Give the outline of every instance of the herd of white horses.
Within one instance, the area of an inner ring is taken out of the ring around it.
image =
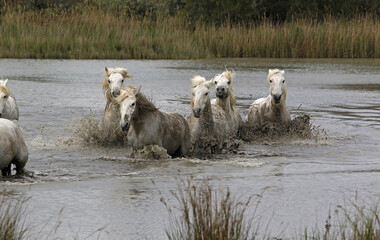
[[[175,157],[188,155],[191,151],[193,145],[203,136],[213,136],[219,139],[235,138],[244,123],[236,106],[236,100],[232,86],[235,73],[227,70],[209,80],[198,75],[191,78],[191,91],[190,95],[192,111],[187,120],[181,115],[175,112],[169,113],[160,111],[141,91],[141,87],[124,86],[124,81],[132,77],[125,68],[109,68],[105,67],[105,76],[102,87],[106,100],[106,106],[101,125],[102,129],[115,125],[127,134],[128,144],[135,150],[151,145],[157,145],[165,149],[169,155]],[[3,176],[10,176],[12,163],[16,166],[16,174],[22,174],[26,172],[24,168],[28,159],[28,151],[18,125],[19,113],[15,98],[12,95],[8,86],[8,80],[0,80],[0,167]],[[269,69],[267,80],[270,86],[270,93],[268,97],[255,100],[249,109],[248,120],[249,124],[260,126],[266,122],[289,123],[291,119],[286,106],[286,85],[283,70]],[[216,98],[211,100],[210,90],[214,85]]]

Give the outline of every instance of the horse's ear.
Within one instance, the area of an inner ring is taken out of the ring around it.
[[[272,69],[269,69],[268,74],[270,74],[274,71]]]
[[[210,88],[213,84],[214,80],[213,82],[213,79],[210,80],[205,82],[202,84],[208,88]]]
[[[107,67],[105,67],[105,71],[107,76],[109,76],[109,71]]]
[[[127,69],[123,69],[120,71],[120,75],[121,74],[123,78],[132,78],[133,76],[128,74],[128,73]]]
[[[7,86],[8,84],[8,79],[4,80],[4,86]]]
[[[140,92],[142,85],[140,85],[138,89],[135,91],[135,95],[137,95],[139,92],[140,94]]]
[[[283,70],[279,72],[283,75],[285,74],[285,71]]]

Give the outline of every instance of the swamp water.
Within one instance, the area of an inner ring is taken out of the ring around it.
[[[229,187],[233,194],[243,199],[265,190],[260,205],[262,223],[270,222],[268,232],[275,236],[291,237],[301,233],[305,227],[322,226],[330,210],[345,200],[357,196],[371,203],[378,201],[380,190],[380,60],[353,60],[225,59],[187,61],[81,60],[24,60],[2,59],[0,63],[0,75],[10,80],[9,85],[18,102],[20,113],[20,123],[29,152],[29,159],[26,169],[35,173],[33,177],[15,178],[0,178],[0,189],[9,197],[23,196],[30,198],[26,205],[27,216],[26,221],[40,235],[55,239],[166,239],[165,229],[168,225],[168,212],[159,199],[163,196],[171,205],[176,203],[169,191],[177,188],[176,177],[185,178],[193,176],[197,179],[208,178],[215,187]],[[100,121],[105,105],[105,101],[101,89],[104,66],[113,67],[125,67],[135,77],[127,80],[127,84],[134,86],[142,85],[142,93],[153,98],[155,103],[163,111],[176,111],[186,117],[191,112],[189,98],[190,79],[195,73],[210,79],[226,67],[236,70],[236,77],[233,86],[241,116],[246,120],[249,106],[253,100],[268,95],[267,72],[269,68],[285,69],[288,90],[287,105],[292,115],[308,114],[312,124],[327,132],[326,138],[304,140],[300,139],[268,139],[243,144],[236,154],[215,155],[212,159],[180,159],[146,160],[129,158],[130,150],[119,147],[103,147],[84,143],[73,134],[83,118],[89,114]]]

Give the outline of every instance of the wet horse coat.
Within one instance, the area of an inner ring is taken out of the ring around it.
[[[9,88],[8,87],[8,79],[6,80],[0,80],[0,118],[3,118],[11,120],[19,120],[19,112],[17,104],[15,99],[12,95]]]
[[[243,122],[241,117],[236,107],[236,99],[232,87],[232,82],[234,75],[231,71],[226,71],[216,76],[212,79],[212,83],[216,86],[216,97],[218,98],[212,100],[212,104],[218,105],[223,109],[226,114],[228,125],[228,132],[229,136],[234,137],[237,135],[239,129],[243,126]]]
[[[270,95],[266,98],[261,98],[254,101],[249,109],[248,120],[249,123],[255,125],[261,125],[266,122],[283,123],[288,123],[291,121],[290,114],[287,108],[286,103],[286,97],[287,93],[284,75],[285,71],[276,69],[273,70],[269,69],[267,80],[270,85]]]
[[[11,171],[11,163],[16,164],[16,170],[18,175],[24,173],[24,168],[27,162],[28,158],[28,151],[22,136],[20,129],[17,124],[9,120],[5,119],[0,119],[0,167],[3,175],[10,175]]]
[[[138,89],[128,86],[126,90],[121,90],[121,94],[117,99],[117,101],[120,106],[120,113],[121,117],[120,121],[120,125],[123,131],[128,131],[128,143],[136,150],[148,145],[157,145],[166,149],[168,154],[172,156],[185,156],[188,154],[191,147],[190,140],[190,132],[188,123],[179,113],[167,113],[159,111],[144,95],[140,93],[140,88]]]
[[[196,76],[191,79],[192,83],[191,100],[191,104],[192,112],[188,118],[191,134],[191,140],[194,145],[200,138],[205,137],[214,137],[218,139],[222,139],[227,137],[229,129],[226,115],[223,109],[219,106],[211,103],[209,91],[210,86],[212,85],[212,81],[207,81],[202,76]]]
[[[102,90],[105,95],[106,99],[106,105],[102,121],[102,125],[106,125],[108,126],[119,121],[120,117],[120,111],[119,106],[116,102],[116,98],[120,95],[120,91],[124,88],[124,79],[133,77],[129,75],[127,69],[121,68],[109,68],[105,67],[105,76],[103,81]]]

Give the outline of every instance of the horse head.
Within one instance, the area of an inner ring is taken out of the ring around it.
[[[199,118],[202,114],[207,102],[210,102],[209,89],[212,83],[211,81],[205,81],[207,80],[203,77],[197,75],[192,78],[192,82],[191,101],[191,105],[194,117]]]
[[[221,74],[215,76],[212,80],[212,85],[213,83],[216,87],[216,97],[220,98],[221,99],[225,99],[229,96],[231,91],[232,91],[232,87],[231,82],[232,84],[232,78],[234,77],[234,73],[229,71],[226,71]]]
[[[123,68],[109,68],[105,67],[105,71],[106,75],[103,85],[103,90],[106,91],[110,91],[112,97],[115,98],[119,96],[122,88],[123,88],[124,80],[126,78],[131,78],[132,76],[128,74],[127,70]]]
[[[10,95],[10,91],[8,87],[7,88],[8,80],[8,79],[4,80],[0,80],[0,118],[1,118],[7,101]]]
[[[130,127],[131,119],[135,112],[137,104],[137,99],[136,95],[140,92],[141,86],[138,89],[128,86],[126,90],[121,89],[121,94],[117,97],[116,101],[120,106],[120,113],[121,117],[120,124],[122,130],[124,131],[128,131]]]
[[[282,101],[280,100],[285,100],[286,96],[286,87],[284,75],[285,71],[283,70],[273,69],[275,70],[269,69],[268,76],[267,80],[270,86],[270,92],[272,99],[272,103],[274,104],[278,104]]]

